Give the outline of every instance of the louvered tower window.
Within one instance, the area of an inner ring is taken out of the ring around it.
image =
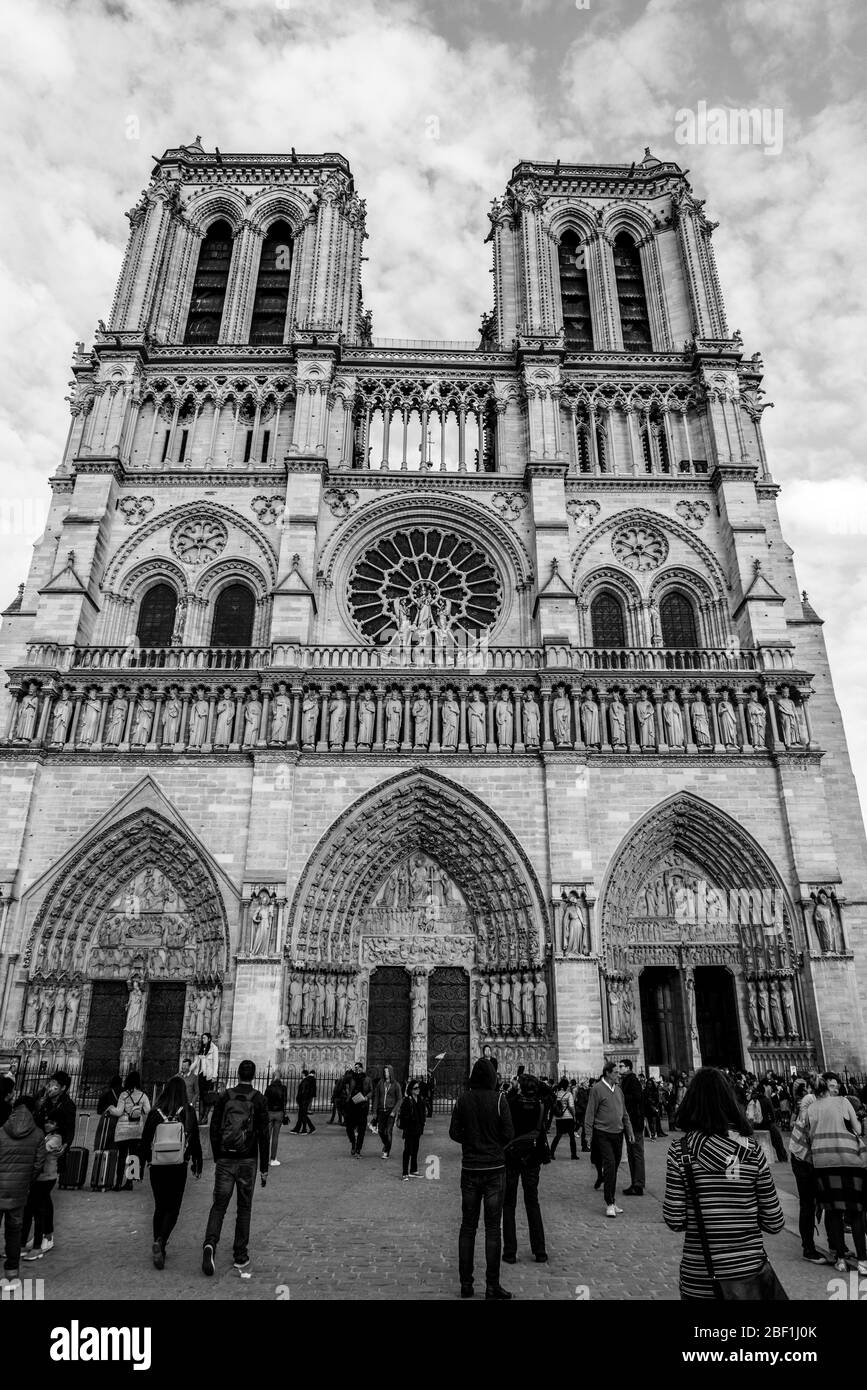
[[[278,345],[283,343],[288,305],[291,264],[291,233],[287,222],[279,221],[271,226],[262,247],[250,332],[250,343],[254,345]]]
[[[169,583],[161,582],[151,587],[143,597],[139,611],[136,633],[140,645],[144,647],[160,647],[170,645],[174,628],[177,604],[177,593]]]
[[[622,604],[614,595],[608,592],[603,592],[595,597],[591,605],[591,621],[593,646],[599,648],[616,648],[625,646],[625,630]]]
[[[192,344],[214,344],[218,342],[223,309],[227,288],[232,249],[232,233],[229,224],[222,219],[212,225],[201,245],[192,294],[185,341]]]
[[[586,251],[575,232],[567,229],[559,243],[559,263],[562,309],[566,348],[578,351],[591,351],[593,346],[589,288],[586,264]]]
[[[621,232],[615,240],[613,255],[624,350],[635,352],[652,352],[652,343],[644,282],[639,251],[629,234]]]
[[[660,605],[660,616],[663,647],[695,648],[699,645],[695,612],[693,604],[687,596],[677,590],[665,595]]]
[[[246,647],[252,644],[255,603],[253,593],[246,585],[239,583],[229,584],[220,594],[215,607],[210,644],[214,647]]]

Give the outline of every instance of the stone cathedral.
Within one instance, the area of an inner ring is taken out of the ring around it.
[[[363,1058],[373,1073],[389,1061],[403,1078],[434,1066],[455,1085],[487,1043],[506,1069],[593,1074],[609,1055],[666,1073],[707,1063],[766,1069],[866,1065],[867,863],[864,832],[818,615],[798,589],[762,437],[762,362],[727,325],[707,215],[680,167],[647,154],[633,167],[520,162],[488,213],[494,289],[475,342],[378,339],[361,291],[366,209],[343,156],[208,154],[198,140],[164,153],[134,208],[115,300],[91,343],[75,347],[69,434],[51,483],[53,501],[25,583],[2,615],[0,1053],[37,1073],[59,1065],[93,1080],[138,1063],[148,1086],[170,1075],[204,1030],[218,1040],[224,1069],[243,1059],[330,1072]]]

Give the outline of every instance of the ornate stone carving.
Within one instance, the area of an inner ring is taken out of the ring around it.
[[[833,887],[819,886],[810,893],[810,900],[813,904],[810,916],[819,951],[823,954],[837,953],[843,950],[840,907]]]
[[[196,566],[215,559],[222,553],[228,543],[228,534],[226,526],[218,517],[207,517],[200,519],[191,519],[183,521],[171,532],[170,545],[173,552],[185,565]]]
[[[540,747],[540,707],[536,700],[535,692],[531,689],[524,692],[522,699],[523,730],[525,747],[530,751]]]
[[[491,498],[492,505],[508,520],[516,520],[527,507],[527,498],[523,493],[516,491],[496,491]]]
[[[566,504],[566,511],[574,520],[577,529],[589,529],[594,523],[601,509],[600,503],[592,499],[585,499],[571,498]]]
[[[668,542],[661,532],[649,526],[639,525],[627,525],[614,532],[611,543],[614,555],[625,567],[636,572],[643,573],[656,569],[663,563],[668,554]]]
[[[750,742],[754,748],[761,748],[765,746],[766,730],[766,712],[764,707],[758,699],[756,690],[752,690],[746,706],[746,715],[750,733]]]
[[[347,516],[352,508],[359,501],[359,492],[353,488],[343,488],[333,487],[327,489],[323,495],[323,499],[329,509],[336,518],[341,519]]]
[[[779,732],[784,746],[789,748],[803,743],[797,704],[791,699],[790,686],[784,685],[779,688],[776,703],[776,708]]]
[[[677,503],[675,510],[677,514],[685,524],[695,531],[701,529],[710,511],[709,505],[700,500],[685,499]]]
[[[133,526],[139,524],[154,510],[155,500],[152,496],[146,495],[138,496],[128,495],[121,497],[118,501],[118,508],[127,526]]]
[[[590,908],[584,886],[562,889],[559,900],[555,904],[555,914],[558,952],[562,957],[573,958],[589,955],[591,947],[590,938]]]
[[[441,938],[423,937],[409,937],[403,938],[363,936],[361,946],[361,963],[398,965],[415,963],[464,965],[470,968],[475,962],[475,938],[470,936],[457,936]]]
[[[283,514],[285,506],[285,497],[281,494],[268,495],[260,494],[251,499],[251,507],[260,523],[266,526],[274,525]]]

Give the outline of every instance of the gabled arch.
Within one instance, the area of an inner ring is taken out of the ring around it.
[[[707,584],[710,590],[716,589],[713,598],[723,601],[731,586],[722,565],[708,545],[697,537],[695,533],[677,519],[643,507],[635,507],[613,514],[604,518],[582,535],[581,541],[572,553],[573,571],[573,588],[581,582],[581,569],[584,558],[591,549],[601,538],[622,526],[650,526],[676,538],[700,560],[705,570]]]
[[[229,188],[218,190],[205,190],[190,197],[185,210],[186,219],[201,235],[205,235],[213,223],[222,218],[228,222],[234,235],[237,234],[244,222],[247,211],[246,203],[242,195]]]
[[[271,224],[278,219],[285,218],[289,223],[295,235],[299,234],[311,216],[314,210],[311,200],[297,190],[272,190],[261,193],[254,198],[247,214],[247,219],[252,229],[265,235]]]
[[[182,504],[149,518],[133,531],[132,535],[118,548],[108,565],[100,587],[104,590],[117,587],[126,583],[127,572],[132,570],[135,553],[147,541],[164,528],[173,528],[178,522],[188,519],[198,520],[215,519],[226,525],[230,535],[233,530],[240,531],[253,545],[256,559],[268,576],[272,586],[276,581],[276,556],[265,535],[240,512],[205,499]]]
[[[526,854],[505,823],[476,796],[434,771],[415,769],[383,782],[349,806],[320,839],[302,874],[292,902],[290,955],[299,963],[315,960],[349,964],[357,960],[360,920],[388,875],[413,851],[422,851],[441,863],[463,894],[476,925],[479,964],[484,967],[541,965],[550,936],[547,909],[538,879]]]

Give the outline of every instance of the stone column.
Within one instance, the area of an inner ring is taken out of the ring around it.
[[[411,985],[411,999],[410,1050],[409,1076],[424,1076],[428,1068],[429,973],[429,969],[420,967],[412,967],[410,971]]]

